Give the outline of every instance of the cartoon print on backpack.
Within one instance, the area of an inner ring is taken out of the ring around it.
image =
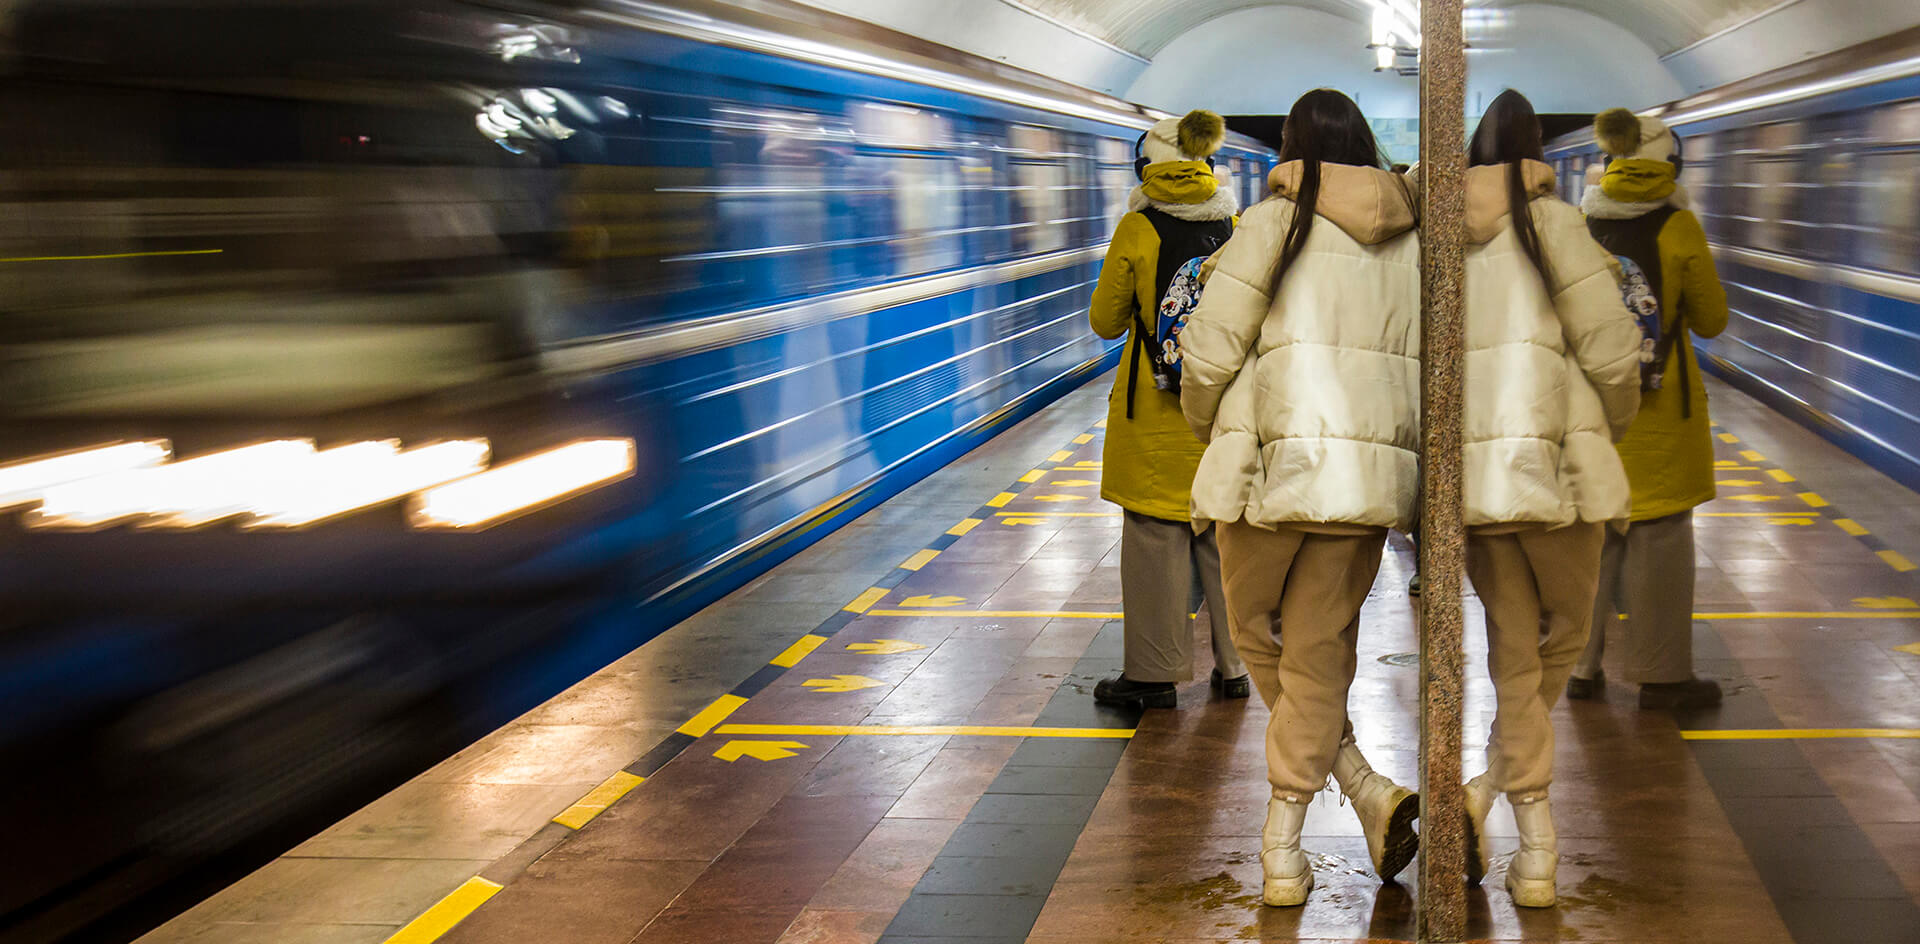
[[[1155,336],[1158,342],[1158,352],[1154,356],[1151,364],[1157,389],[1175,394],[1179,392],[1181,374],[1179,336],[1199,302],[1203,287],[1201,271],[1206,260],[1202,257],[1188,260],[1177,270],[1159,307]]]

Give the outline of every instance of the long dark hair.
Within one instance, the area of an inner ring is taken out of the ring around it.
[[[1268,295],[1277,295],[1281,280],[1303,247],[1313,224],[1321,180],[1321,163],[1326,162],[1383,169],[1385,162],[1365,116],[1351,99],[1336,90],[1322,88],[1307,92],[1293,106],[1284,125],[1279,162],[1301,161],[1303,165],[1298,191],[1295,197],[1296,210],[1282,243],[1281,254],[1269,278]]]
[[[1543,135],[1536,113],[1528,100],[1516,90],[1508,89],[1497,96],[1483,116],[1470,144],[1468,158],[1469,166],[1506,164],[1509,209],[1516,236],[1524,252],[1543,279],[1551,286],[1551,279],[1542,244],[1529,209],[1530,200],[1525,188],[1523,160],[1544,161]]]

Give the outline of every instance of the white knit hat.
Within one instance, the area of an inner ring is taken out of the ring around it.
[[[1224,142],[1225,128],[1224,118],[1208,110],[1195,110],[1182,117],[1164,119],[1151,126],[1140,152],[1150,164],[1172,161],[1191,161],[1204,160],[1218,151]]]
[[[1614,108],[1598,114],[1595,120],[1596,141],[1604,152],[1615,157],[1669,161],[1677,150],[1674,136],[1668,126],[1658,118],[1637,116],[1625,108]]]

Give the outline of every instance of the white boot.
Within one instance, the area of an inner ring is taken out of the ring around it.
[[[1418,795],[1373,770],[1352,740],[1346,740],[1340,746],[1333,769],[1334,777],[1360,819],[1376,873],[1384,880],[1391,881],[1416,855],[1419,838],[1411,826],[1419,811]]]
[[[1284,907],[1304,904],[1313,883],[1313,873],[1300,844],[1307,808],[1306,802],[1271,798],[1262,837],[1261,860],[1264,875],[1263,898],[1266,905]]]
[[[1492,856],[1492,846],[1487,834],[1486,821],[1499,794],[1493,768],[1468,781],[1463,787],[1466,818],[1466,876],[1469,884],[1477,886],[1484,877]]]
[[[1518,799],[1510,795],[1520,838],[1520,849],[1514,856],[1508,868],[1506,885],[1516,906],[1535,908],[1552,907],[1556,901],[1555,875],[1558,857],[1556,836],[1548,799],[1544,794],[1530,800]]]

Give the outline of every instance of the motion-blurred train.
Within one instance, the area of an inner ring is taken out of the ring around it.
[[[1710,241],[1733,311],[1725,334],[1697,344],[1704,363],[1725,379],[1804,422],[1907,486],[1920,489],[1920,29],[1913,30],[1682,100],[1655,110],[1683,137],[1683,179]],[[1567,199],[1579,203],[1585,168],[1602,160],[1589,131],[1559,138],[1548,148]]]
[[[1118,355],[1083,316],[1107,237],[1127,205],[1137,134],[1158,115],[1089,91],[787,2],[256,0],[19,0],[0,6],[0,530],[0,824],[12,850],[0,888],[0,939],[126,935],[143,920],[95,921],[136,898],[178,900],[279,849],[632,647],[1092,375]],[[1244,204],[1259,196],[1274,154],[1250,138],[1232,137],[1218,168]],[[506,476],[437,512],[426,487],[491,465]]]

